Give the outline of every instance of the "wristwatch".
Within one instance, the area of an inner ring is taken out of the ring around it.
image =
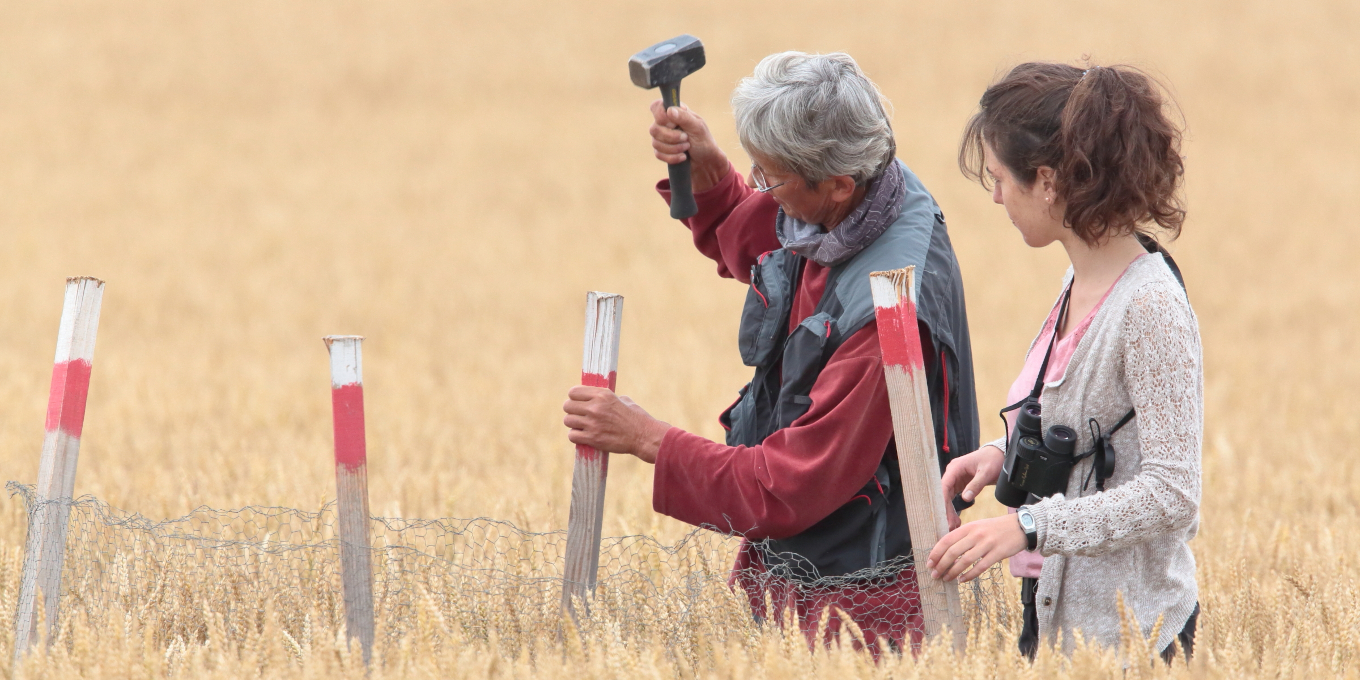
[[[1037,524],[1028,506],[1022,506],[1017,511],[1017,517],[1020,526],[1026,537],[1028,551],[1034,551],[1037,547]]]

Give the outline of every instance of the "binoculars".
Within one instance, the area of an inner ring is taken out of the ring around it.
[[[1004,505],[1015,508],[1024,505],[1030,495],[1041,498],[1065,491],[1072,470],[1076,463],[1077,433],[1071,428],[1060,425],[1053,426],[1041,435],[1041,404],[1032,398],[1025,401],[1019,408],[1008,445],[1002,469],[995,487],[995,498]]]

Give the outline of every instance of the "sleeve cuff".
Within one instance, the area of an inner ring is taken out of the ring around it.
[[[1064,494],[1055,494],[1054,496],[1046,498],[1035,504],[1028,506],[1036,525],[1036,552],[1045,556],[1053,554],[1046,546],[1052,515],[1057,505],[1065,501]]]
[[[672,469],[676,464],[679,453],[677,449],[679,440],[688,433],[678,427],[672,426],[665,435],[659,447],[654,464],[653,497],[653,510],[658,513],[669,516],[666,510],[669,505],[667,495],[668,486],[664,481],[672,476]]]

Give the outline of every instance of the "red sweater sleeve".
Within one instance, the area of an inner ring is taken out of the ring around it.
[[[719,183],[707,190],[694,194],[698,210],[696,216],[681,221],[690,229],[697,250],[718,264],[718,274],[723,277],[736,279],[749,284],[750,271],[759,255],[780,247],[774,228],[778,205],[772,198],[747,186],[741,174],[733,166]],[[668,179],[662,179],[657,186],[657,190],[669,205],[671,195]]]
[[[873,475],[892,436],[892,423],[876,327],[872,321],[845,341],[829,360],[810,392],[812,403],[807,413],[757,446],[726,446],[673,427],[667,432],[655,460],[653,510],[691,524],[707,524],[743,532],[750,539],[789,537],[808,528],[848,501]]]

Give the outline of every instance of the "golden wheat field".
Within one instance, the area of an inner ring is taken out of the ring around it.
[[[695,627],[682,660],[661,644],[625,643],[605,629],[562,640],[528,631],[515,640],[459,638],[443,629],[435,607],[416,612],[416,635],[369,670],[370,678],[497,677],[896,677],[1360,677],[1360,360],[1353,348],[1360,331],[1360,126],[1360,5],[1352,2],[887,2],[845,3],[286,2],[4,2],[0,8],[0,470],[5,480],[35,481],[64,276],[94,275],[107,281],[75,491],[154,519],[182,515],[199,505],[317,507],[334,496],[328,365],[322,335],[364,334],[371,508],[386,517],[494,517],[537,532],[566,527],[572,455],[559,414],[565,391],[579,379],[584,293],[596,289],[625,295],[618,387],[665,421],[719,439],[716,416],[749,377],[734,347],[744,286],[717,278],[651,188],[664,171],[648,146],[648,93],[628,82],[626,58],[650,44],[686,31],[705,40],[709,65],[684,82],[683,100],[706,117],[738,166],[743,166],[726,96],[763,55],[787,49],[851,52],[893,103],[899,151],[941,202],[966,280],[984,438],[1001,431],[995,414],[1058,287],[1066,261],[1060,249],[1028,250],[986,192],[960,175],[954,160],[962,127],[987,83],[1010,65],[1033,59],[1139,64],[1168,82],[1186,119],[1186,229],[1173,249],[1201,323],[1206,371],[1205,486],[1196,552],[1203,609],[1195,663],[1149,666],[1134,635],[1123,650],[1082,649],[1069,659],[1043,652],[1033,667],[984,633],[959,657],[940,647],[877,662],[847,645],[811,653],[801,639],[740,625]],[[301,645],[267,614],[249,635],[162,639],[128,615],[97,629],[80,626],[4,678],[364,678],[363,666],[323,624]],[[651,467],[619,456],[610,472],[603,533],[677,539],[689,528],[650,511]],[[0,500],[0,658],[9,659],[17,573],[27,520],[18,497]],[[978,517],[1000,512],[990,501],[969,512]]]

